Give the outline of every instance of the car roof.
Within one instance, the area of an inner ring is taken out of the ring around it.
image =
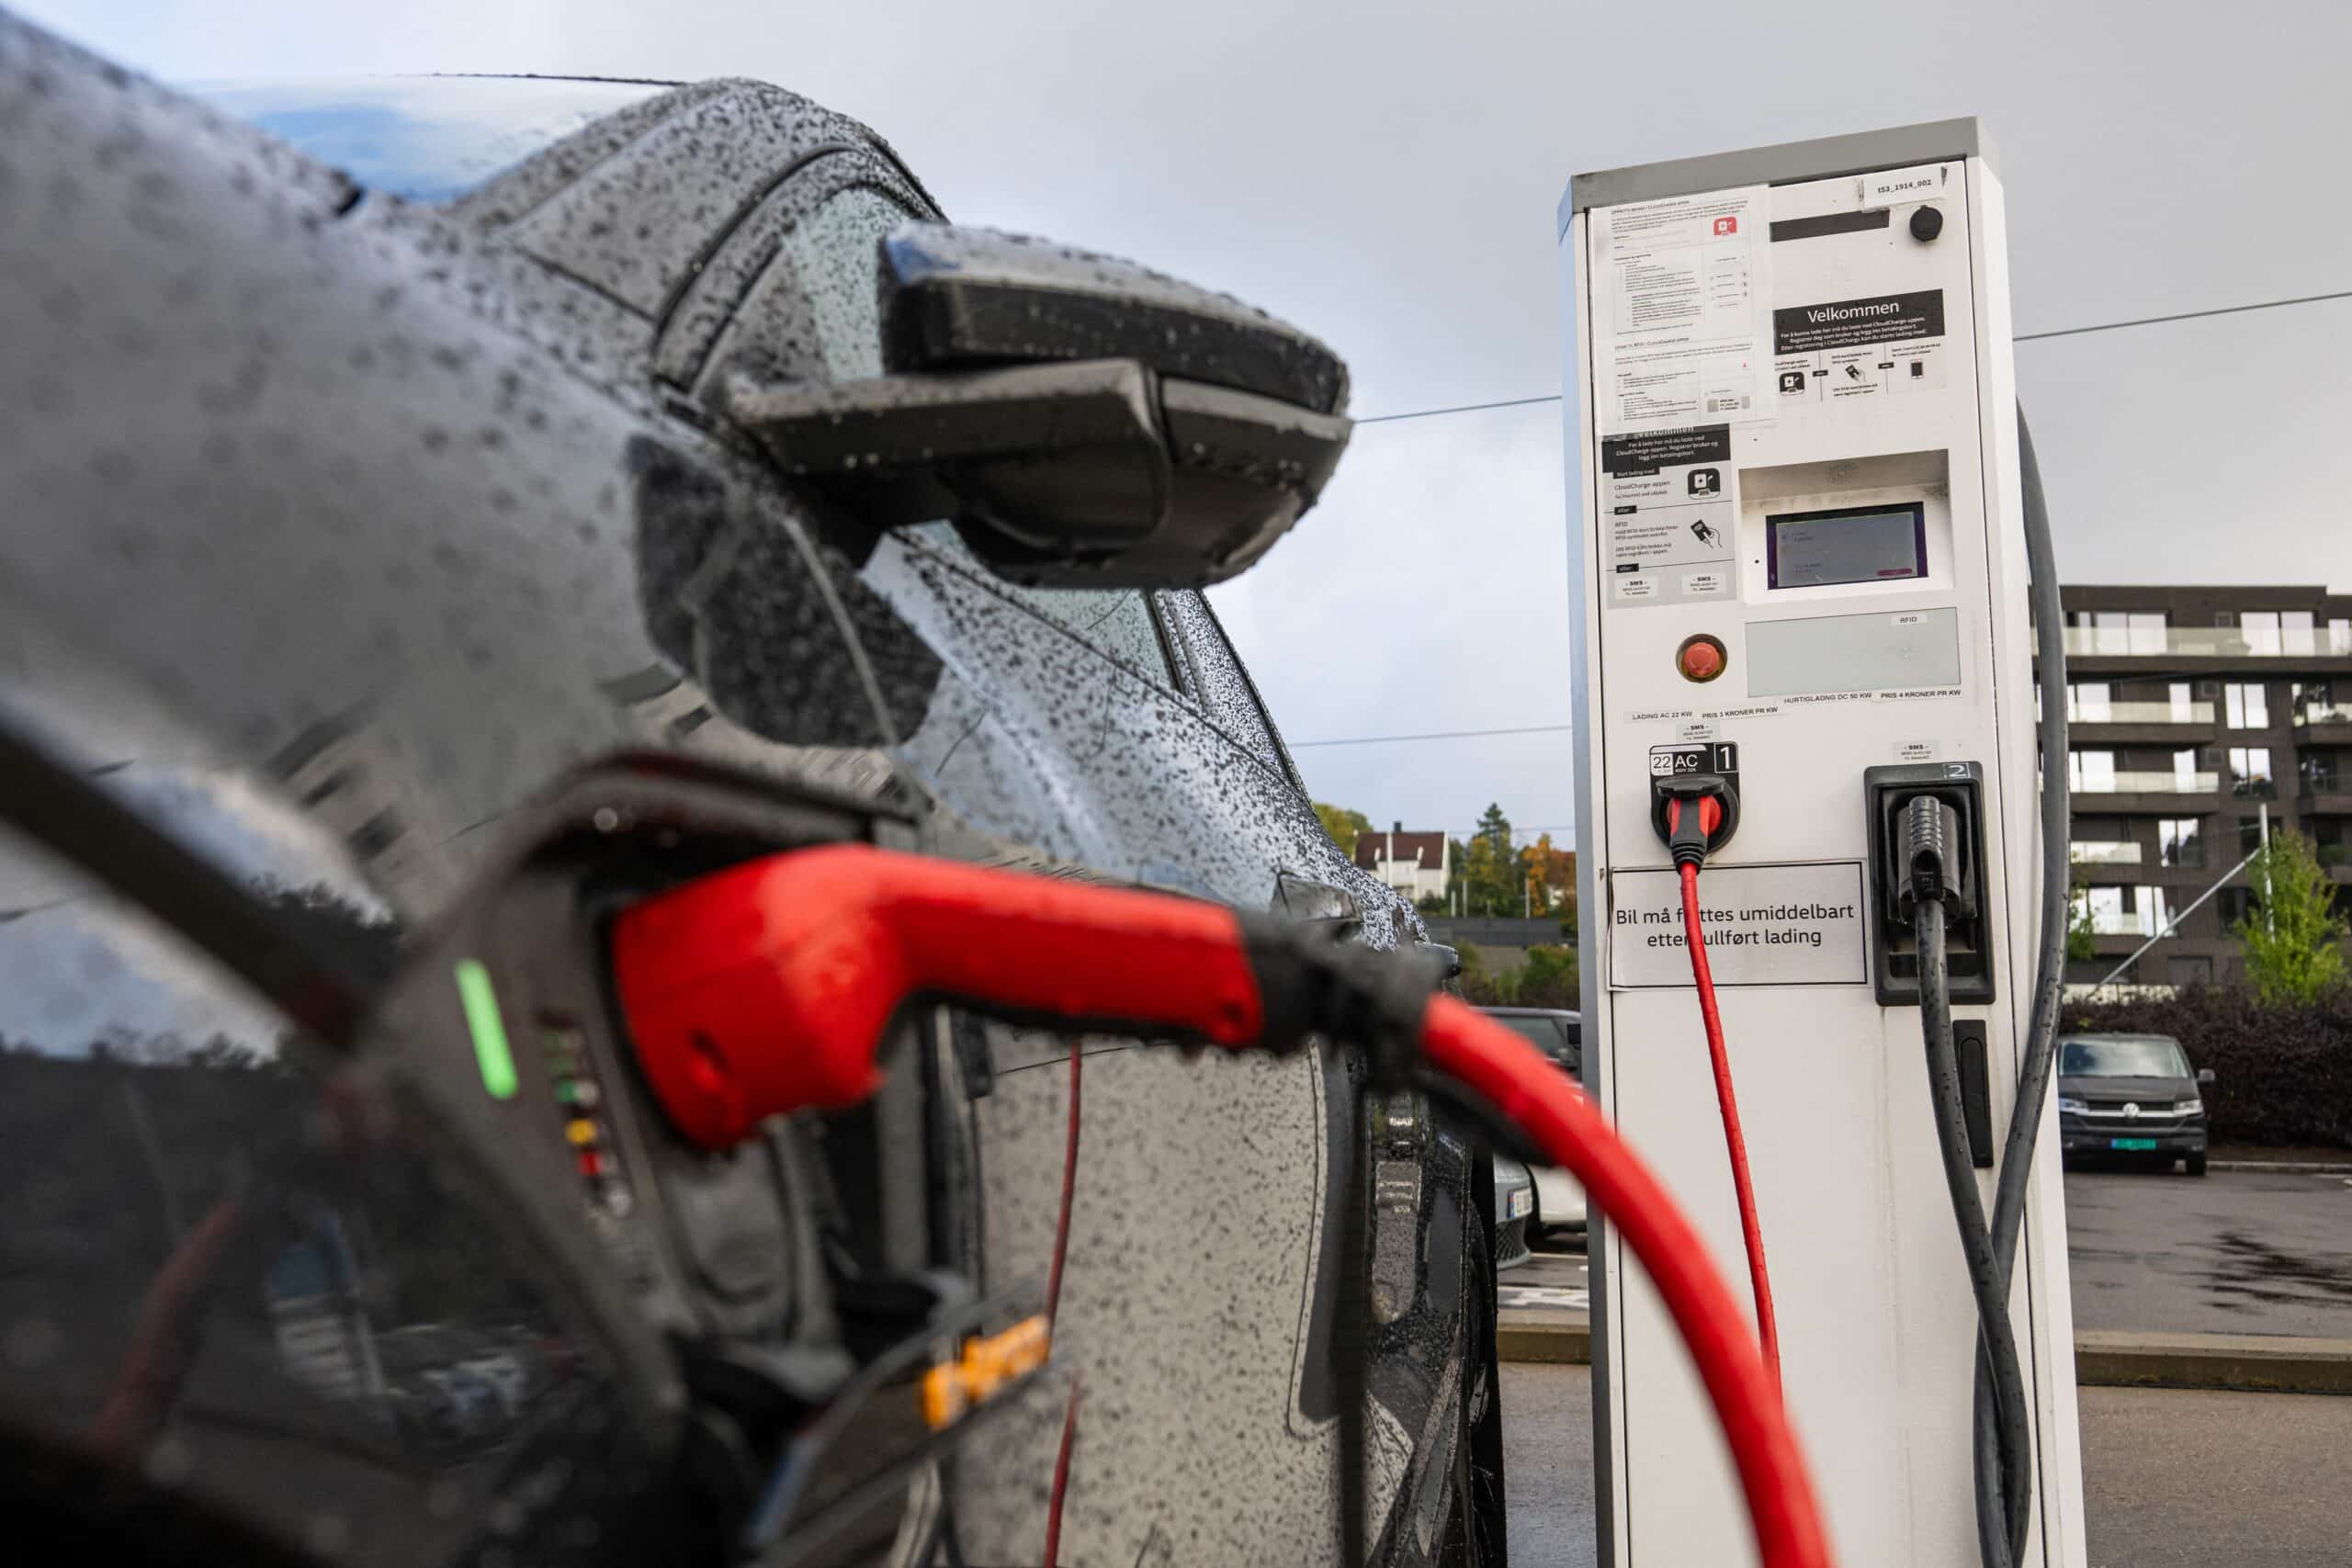
[[[595,120],[683,85],[663,80],[576,76],[426,74],[337,79],[202,82],[186,85],[183,91],[229,117],[251,124],[319,162],[342,170],[362,186],[431,204],[448,201]]]

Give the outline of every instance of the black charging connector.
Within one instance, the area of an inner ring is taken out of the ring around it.
[[[1992,952],[1984,913],[1986,874],[1981,767],[1973,761],[1871,766],[1864,774],[1873,897],[1876,908],[1872,945],[1873,985],[1880,1006],[1919,1006],[1916,912],[1923,899],[1942,904],[1951,964],[1951,1000],[1974,1004],[1995,999]]]

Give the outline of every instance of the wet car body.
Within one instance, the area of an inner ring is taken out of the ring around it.
[[[1377,947],[1417,939],[1418,920],[1324,836],[1247,675],[1197,592],[1023,591],[992,576],[941,525],[874,532],[784,477],[713,408],[725,370],[825,380],[877,367],[871,258],[881,234],[937,208],[884,143],[861,126],[772,86],[725,81],[652,92],[440,205],[405,200],[0,16],[0,475],[13,518],[0,536],[0,680],[9,708],[90,761],[107,788],[379,967],[444,915],[529,802],[616,752],[665,754],[905,814],[929,851],[1134,883],[1337,924]],[[1346,1057],[1214,1064],[1092,1040],[1063,1326],[1088,1387],[1063,1551],[1071,1561],[1464,1561],[1500,1512],[1492,1366],[1483,1186],[1469,1141],[1416,1095],[1366,1096]],[[1045,1271],[1062,1165],[1065,1042],[945,1015],[867,1115],[798,1151],[820,1161],[866,1138],[920,1150],[903,1182],[854,1202],[855,1265],[877,1276],[958,1269],[988,1286]],[[127,1142],[140,1124],[121,1083],[275,1031],[171,942],[3,839],[10,1063],[71,1103]],[[227,1132],[161,1144],[163,1170],[108,1168],[126,1207],[177,1191],[173,1216],[119,1256],[24,1261],[0,1314],[64,1334],[54,1391],[0,1404],[0,1419],[72,1410],[73,1303],[96,1266],[133,1272],[203,1217],[234,1156]],[[1035,1560],[1060,1409],[1009,1415],[946,1480],[969,1561]],[[496,1380],[433,1368],[397,1377],[460,1449],[501,1446]],[[11,1192],[31,1191],[62,1119],[9,1128]],[[252,1480],[203,1468],[187,1484],[243,1508]],[[1373,1168],[1414,1172],[1409,1201],[1373,1204]],[[270,1517],[271,1529],[349,1539],[367,1506],[331,1528]],[[545,1334],[502,1299],[482,1311]]]

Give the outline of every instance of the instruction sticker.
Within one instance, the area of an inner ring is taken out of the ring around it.
[[[1710,866],[1699,879],[1702,934],[1713,979],[1717,987],[1863,984],[1868,981],[1861,862]],[[1615,989],[1687,987],[1693,983],[1683,931],[1679,872],[1664,868],[1613,872],[1610,877],[1609,986]]]
[[[1592,254],[1597,273],[1594,300],[1599,350],[1594,366],[1600,429],[1608,434],[1719,419],[1772,418],[1777,411],[1763,384],[1770,290],[1766,186],[1758,186],[1600,209],[1594,213]]]
[[[1736,576],[1731,558],[1735,500],[1729,425],[1713,425],[1602,437],[1600,467],[1606,566],[1611,604],[1670,603],[1693,599],[1736,597]]]

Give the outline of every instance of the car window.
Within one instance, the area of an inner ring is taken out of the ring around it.
[[[2179,1044],[2168,1039],[2151,1037],[2116,1037],[2095,1039],[2070,1039],[2062,1043],[2060,1074],[2068,1077],[2189,1077],[2190,1071]]]
[[[1202,595],[1184,590],[1159,594],[1159,604],[1197,681],[1197,694],[1218,728],[1303,795],[1304,786],[1264,708],[1256,689]]]
[[[813,319],[825,373],[835,379],[863,378],[881,375],[877,247],[881,238],[914,216],[897,201],[878,191],[862,187],[846,190],[828,200],[785,236],[784,247],[791,257],[800,290]]]
[[[927,547],[954,558],[1001,596],[1071,633],[1091,647],[1166,688],[1184,689],[1146,594],[1132,589],[1029,588],[999,578],[975,558],[951,524],[940,522],[901,530]]]
[[[143,915],[0,830],[0,1391],[17,1419],[139,1476],[207,1498],[278,1540],[333,1557],[354,1551],[389,1563],[437,1564],[515,1508],[516,1455],[535,1452],[574,1472],[526,1521],[518,1561],[568,1529],[597,1527],[582,1493],[615,1484],[601,1459],[615,1415],[593,1350],[566,1328],[558,1307],[516,1268],[497,1230],[455,1195],[447,1164],[281,1017]],[[390,941],[384,919],[318,886],[256,886],[282,915],[360,949]]]

